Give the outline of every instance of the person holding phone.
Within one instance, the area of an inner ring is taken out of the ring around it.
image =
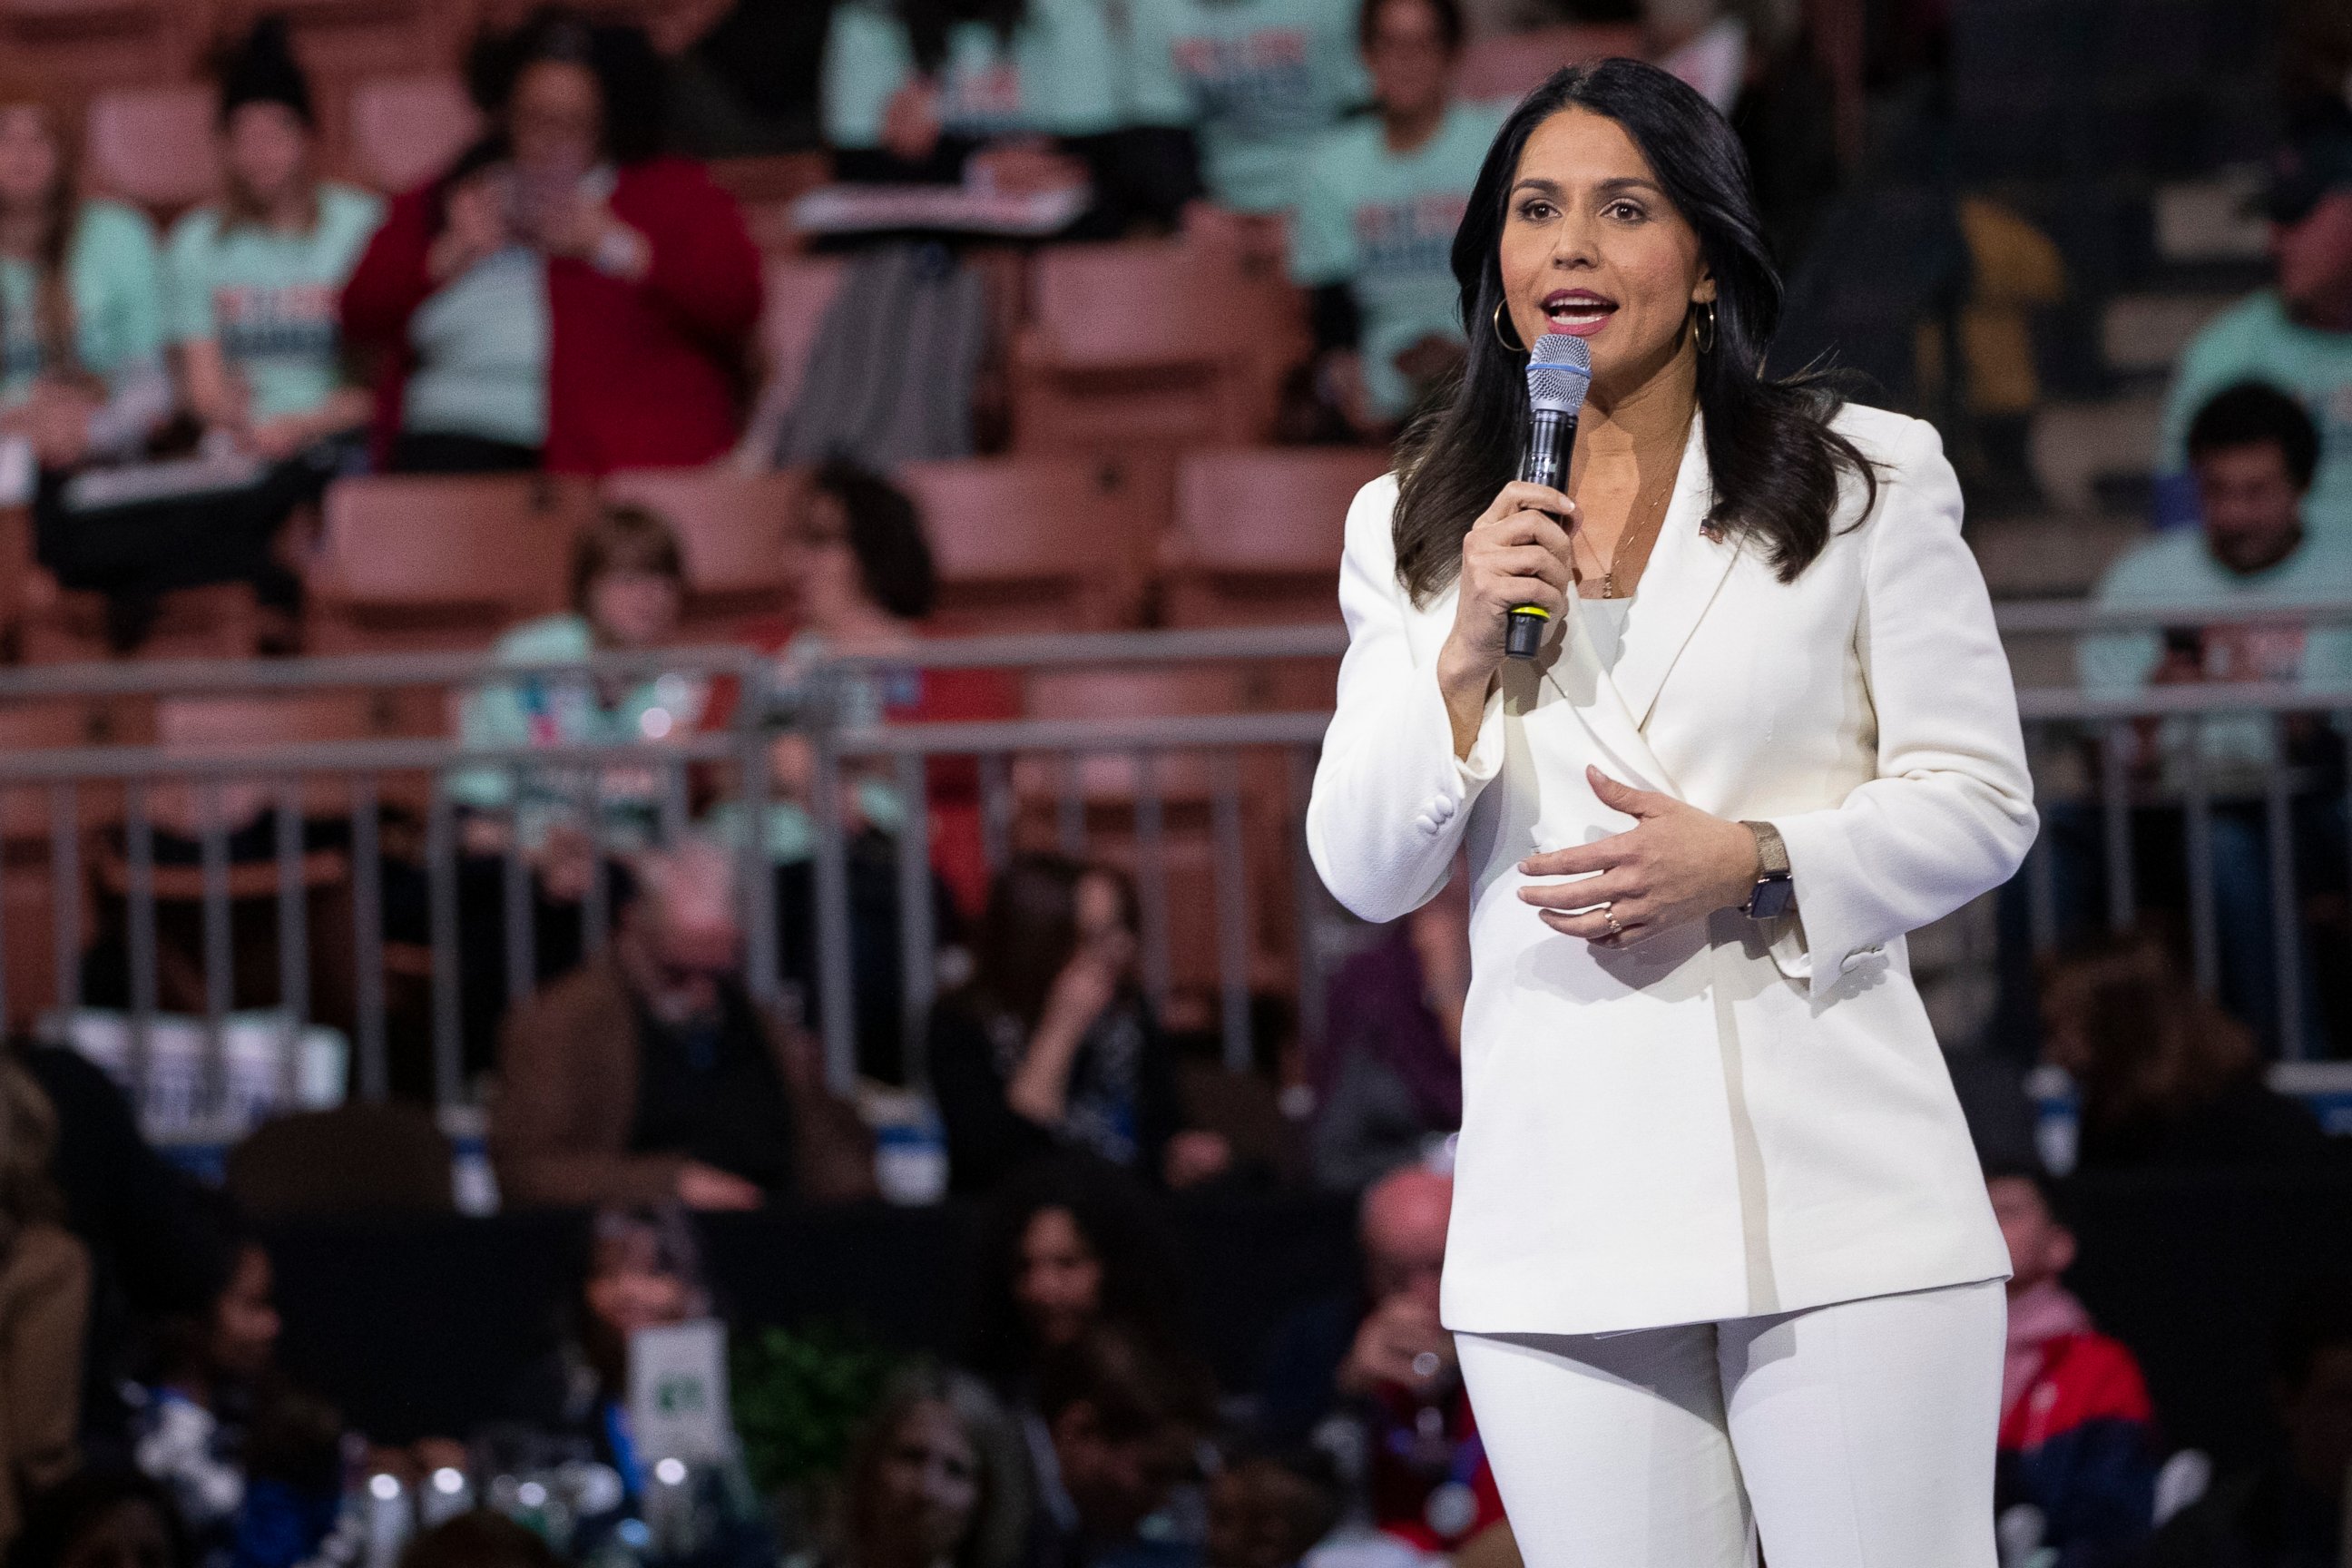
[[[473,91],[491,117],[492,131],[436,180],[397,199],[341,298],[345,337],[380,355],[377,458],[394,470],[436,472],[535,470],[596,475],[621,468],[699,465],[727,451],[738,435],[737,370],[761,308],[761,262],[736,204],[695,163],[661,154],[661,66],[641,29],[591,25],[562,10],[541,9],[511,36],[488,37],[474,53]]]

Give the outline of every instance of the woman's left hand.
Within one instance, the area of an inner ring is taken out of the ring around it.
[[[1754,833],[1741,823],[1719,818],[1668,795],[1632,788],[1590,767],[1587,776],[1601,804],[1636,818],[1633,828],[1585,845],[1530,856],[1518,868],[1528,877],[1570,877],[1575,880],[1522,887],[1519,895],[1552,930],[1607,947],[1629,946],[1747,901],[1758,875],[1759,855]]]

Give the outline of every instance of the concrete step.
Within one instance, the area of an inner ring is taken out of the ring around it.
[[[2161,388],[2106,399],[2048,404],[2035,414],[2029,441],[2029,460],[2034,475],[2056,511],[2066,513],[2097,512],[2102,479],[2147,474],[2153,465],[2162,417]]]
[[[2107,302],[2102,322],[2102,354],[2108,368],[2118,375],[2132,377],[2166,377],[2187,346],[2212,319],[2236,302],[2236,293],[2167,292],[2117,295]]]
[[[2145,524],[2139,518],[2082,512],[1969,522],[1967,532],[1994,599],[2079,597],[2090,593],[2107,566],[2119,553],[2146,534]]]

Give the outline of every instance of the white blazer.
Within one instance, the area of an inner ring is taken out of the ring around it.
[[[1473,980],[1463,1026],[1465,1110],[1443,1294],[1444,1322],[1458,1331],[1580,1333],[1723,1320],[2007,1276],[2008,1259],[1945,1064],[1910,977],[1904,936],[2008,879],[2037,830],[2012,685],[1978,564],[1960,538],[1961,494],[1932,426],[1887,412],[1849,405],[1835,423],[1879,468],[1877,504],[1856,524],[1862,489],[1849,479],[1831,542],[1793,584],[1781,584],[1753,545],[1708,538],[1709,472],[1695,420],[1657,544],[1633,600],[1614,673],[1604,669],[1576,609],[1538,661],[1506,666],[1468,760],[1458,760],[1433,668],[1455,616],[1454,589],[1417,608],[1394,576],[1392,475],[1366,485],[1349,510],[1339,595],[1351,637],[1307,817],[1310,853],[1334,896],[1365,920],[1389,921],[1429,900],[1464,847],[1473,876]],[[1763,927],[1733,910],[1620,952],[1553,932],[1517,897],[1519,858],[1622,831],[1632,821],[1598,803],[1585,764],[1727,818],[1772,821],[1786,839],[1797,913]]]

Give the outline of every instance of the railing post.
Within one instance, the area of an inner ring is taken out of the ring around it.
[[[2263,806],[2271,921],[2274,945],[2273,982],[2276,988],[2276,1012],[2280,1034],[2277,1051],[2284,1059],[2300,1059],[2307,1055],[2302,970],[2300,907],[2294,852],[2294,824],[2286,769],[2285,724],[2283,716],[2273,715],[2273,748],[2271,763],[2266,771]]]
[[[1223,1063],[1228,1071],[1243,1074],[1255,1065],[1250,1015],[1250,954],[1249,908],[1237,755],[1229,748],[1215,752],[1213,809],[1215,907],[1217,913]]]
[[[895,854],[901,965],[902,1076],[910,1088],[927,1080],[927,1034],[936,980],[936,937],[930,869],[930,842],[926,757],[919,752],[900,752],[896,764],[896,784],[902,799],[903,816]]]
[[[810,717],[814,754],[812,798],[816,987],[828,1083],[838,1092],[854,1090],[858,1068],[846,846],[843,830],[843,768],[836,746],[837,695],[828,679]]]

